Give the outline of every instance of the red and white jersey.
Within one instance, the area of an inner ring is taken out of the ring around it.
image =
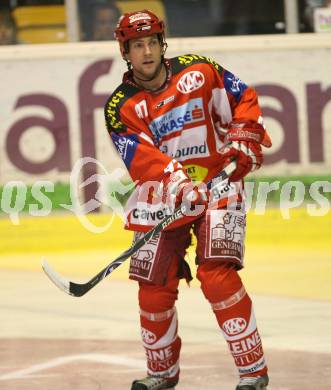
[[[185,55],[165,60],[168,76],[165,86],[159,90],[154,92],[143,89],[134,83],[130,71],[124,75],[123,82],[109,98],[105,106],[105,114],[106,124],[112,140],[127,168],[133,180],[137,182],[138,187],[128,203],[127,228],[137,230],[147,230],[165,216],[162,204],[149,206],[139,201],[137,193],[140,186],[149,181],[161,181],[172,159],[181,163],[193,180],[208,182],[222,170],[219,152],[231,122],[262,122],[261,114],[256,92],[237,77],[209,58],[196,55]],[[148,202],[154,202],[149,198]]]

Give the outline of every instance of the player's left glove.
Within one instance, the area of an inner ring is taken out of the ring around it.
[[[231,176],[230,181],[238,181],[242,179],[250,172],[259,169],[262,164],[264,159],[261,145],[267,147],[271,147],[271,141],[269,136],[262,125],[254,122],[246,122],[244,123],[232,123],[231,127],[225,137],[224,146],[220,149],[223,165],[227,165],[232,159],[236,159],[237,168]]]

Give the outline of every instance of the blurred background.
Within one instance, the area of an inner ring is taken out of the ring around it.
[[[316,14],[325,14],[325,20],[328,14],[327,8],[331,4],[329,0],[275,0],[271,2],[260,0],[120,0],[70,0],[66,1],[56,0],[2,0],[1,5],[1,44],[66,42],[87,41],[98,41],[113,40],[113,30],[121,13],[139,9],[147,8],[155,12],[166,21],[168,27],[167,36],[174,37],[269,34],[301,33],[328,30],[327,26],[320,26],[321,22]]]
[[[103,122],[103,106],[107,98],[121,81],[121,73],[127,69],[112,35],[120,13],[149,8],[166,21],[169,46],[167,56],[194,53],[209,56],[256,88],[259,94],[266,124],[273,139],[273,148],[267,152],[264,168],[248,178],[250,186],[251,225],[269,222],[269,228],[261,231],[248,230],[248,239],[263,245],[286,242],[296,248],[312,243],[327,237],[329,245],[329,225],[331,149],[331,87],[330,83],[331,9],[329,0],[276,0],[269,2],[262,0],[67,0],[2,0],[0,11],[0,69],[1,79],[0,112],[1,120],[0,143],[0,222],[3,226],[0,244],[1,265],[11,267],[18,263],[8,260],[8,254],[49,250],[108,249],[114,246],[125,250],[132,236],[118,228],[127,241],[113,244],[111,231],[115,222],[121,227],[123,217],[122,206],[127,198],[130,180],[123,165],[113,152]],[[81,232],[87,231],[90,237],[84,241],[74,228],[71,234],[62,236],[61,228],[48,237],[44,225],[52,217],[77,219],[76,213],[85,211],[88,202],[91,211],[96,212],[78,219]],[[24,224],[31,224],[31,230],[41,226],[38,234],[26,235]],[[99,226],[89,222],[89,218],[103,218],[107,220]],[[82,157],[97,159],[80,166],[76,165]],[[24,261],[26,268],[40,269],[41,265]],[[262,283],[271,288],[264,278],[253,284],[253,290]],[[98,172],[102,180],[85,182]],[[279,220],[266,217],[273,209]],[[317,283],[324,290],[326,284]],[[298,227],[304,226],[304,233]],[[39,234],[46,236],[41,240]]]
[[[331,0],[326,0],[73,0],[0,0],[0,261],[2,341],[13,342],[10,367],[13,371],[20,348],[13,341],[22,339],[74,337],[85,341],[93,336],[108,340],[113,338],[112,326],[123,326],[117,336],[125,340],[140,337],[125,326],[134,322],[127,312],[113,323],[111,318],[136,299],[131,282],[127,282],[127,263],[118,269],[81,304],[71,303],[47,281],[41,270],[41,257],[46,256],[57,271],[72,278],[87,280],[130,246],[132,234],[123,230],[123,208],[131,183],[124,166],[113,151],[104,125],[103,104],[120,82],[126,66],[121,57],[113,33],[119,14],[146,8],[156,12],[167,24],[168,57],[192,53],[210,57],[257,89],[266,125],[273,140],[273,148],[268,150],[264,167],[247,178],[249,205],[246,256],[246,267],[241,273],[248,290],[255,295],[267,347],[331,355],[331,338],[324,335],[330,326],[331,300],[331,79]],[[105,322],[93,327],[87,318],[96,317],[104,305],[110,305],[111,311]],[[285,376],[281,389],[311,389],[311,382],[303,379],[291,387]],[[116,302],[110,299],[114,287],[133,295],[124,298],[125,293],[116,295]],[[187,255],[194,272],[194,245]],[[5,382],[5,389],[19,388],[16,383]],[[200,318],[201,327],[215,328]],[[81,157],[89,157],[88,163],[79,165]],[[38,382],[34,388],[53,388]],[[5,360],[9,357],[5,346],[2,351]],[[318,373],[311,368],[309,378]],[[3,366],[0,376],[10,369]],[[192,291],[199,285],[195,279]],[[20,360],[21,369],[27,365]]]

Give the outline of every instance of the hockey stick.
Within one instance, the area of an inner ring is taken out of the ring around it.
[[[182,217],[190,207],[189,203],[185,202],[175,209],[173,214],[166,217],[140,239],[133,244],[129,249],[124,252],[86,283],[75,283],[64,278],[53,270],[45,259],[42,260],[42,266],[44,271],[51,281],[61,290],[72,296],[79,297],[84,295],[97,284],[111,273],[127,259],[135,253],[155,235],[162,231],[172,223]],[[217,187],[219,183],[227,179],[236,168],[236,162],[232,161],[217,177],[216,184],[210,189],[213,191],[218,191]],[[220,190],[221,194],[225,190]]]

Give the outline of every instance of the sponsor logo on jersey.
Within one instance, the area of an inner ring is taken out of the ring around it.
[[[168,103],[174,100],[175,98],[175,96],[173,95],[160,102],[154,107],[157,109],[158,109],[162,107]]]
[[[205,79],[203,74],[199,71],[191,71],[186,73],[180,78],[180,79],[177,84],[177,88],[180,93],[186,94],[190,93],[200,88],[204,85]]]
[[[110,125],[113,129],[118,129],[122,127],[123,127],[123,125],[117,117],[117,107],[125,96],[124,92],[120,91],[117,92],[117,93],[113,95],[109,101],[108,101],[106,110],[107,116],[108,121],[109,119]]]
[[[236,318],[233,318],[228,320],[224,322],[222,328],[224,332],[230,336],[232,336],[237,335],[241,333],[246,329],[247,325],[246,319],[239,317]]]
[[[124,136],[119,136],[115,133],[111,133],[112,139],[115,146],[122,159],[127,167],[129,168],[137,147],[137,137],[136,135]]]
[[[215,202],[225,198],[225,197],[229,195],[229,194],[232,189],[232,192],[236,190],[234,184],[230,182],[226,183],[225,183],[222,181],[217,184],[213,185],[210,192],[211,194],[211,202]]]
[[[186,103],[180,106],[176,107],[164,114],[156,118],[150,123],[149,127],[152,132],[158,141],[164,136],[173,132],[182,130],[185,125],[197,122],[203,120],[205,117],[203,109],[203,105],[202,98],[196,98],[190,100]]]
[[[157,223],[161,221],[166,217],[172,214],[173,210],[169,207],[164,204],[163,203],[163,208],[159,208],[155,209],[148,208],[148,207],[147,203],[145,208],[137,208],[133,209],[131,222],[134,223],[139,223],[143,225],[148,225]]]
[[[230,72],[225,70],[224,75],[224,83],[226,91],[230,93],[231,95],[235,97],[236,101],[240,100],[243,93],[247,88],[246,84],[242,82],[242,80],[237,77]]]
[[[192,62],[197,61],[197,62],[201,61],[205,61],[213,65],[215,69],[219,71],[222,69],[221,66],[212,59],[209,57],[202,56],[198,55],[186,55],[182,56],[179,56],[178,59],[180,64],[187,66],[191,64]]]
[[[193,128],[184,130],[179,137],[175,137],[169,140],[162,142],[160,146],[160,150],[165,154],[179,161],[184,161],[188,159],[208,157],[210,154],[206,139],[207,135],[206,126],[199,126]]]
[[[185,168],[192,181],[197,182],[202,182],[207,177],[208,173],[208,169],[205,167],[198,165],[194,164],[190,164],[188,165],[184,165]]]

